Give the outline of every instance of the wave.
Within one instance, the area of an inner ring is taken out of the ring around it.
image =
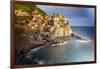
[[[76,42],[87,43],[92,41],[90,40],[78,40],[77,38]]]
[[[64,41],[64,42],[53,44],[51,45],[54,46],[60,46],[68,43],[68,41]]]
[[[76,42],[87,43],[91,41],[91,40],[85,37],[80,36],[80,35],[73,32],[72,35],[73,38],[76,38]]]

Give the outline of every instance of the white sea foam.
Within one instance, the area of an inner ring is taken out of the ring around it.
[[[61,43],[52,44],[52,46],[58,46],[59,45],[60,46],[68,43],[69,42],[65,41]]]
[[[42,48],[44,48],[44,46],[40,46],[42,47],[38,47],[30,50],[27,55],[33,54],[34,53]]]
[[[76,42],[87,43],[92,41],[88,39],[84,40],[78,40],[77,38]]]
[[[40,60],[35,59],[36,62],[40,64],[44,64],[45,62],[46,61]]]

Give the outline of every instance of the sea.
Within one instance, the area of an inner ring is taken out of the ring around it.
[[[72,27],[73,31],[74,32],[78,34],[78,35],[88,40],[86,41],[78,39],[72,39],[66,43],[61,45],[55,46],[43,46],[39,48],[31,49],[32,50],[28,53],[31,53],[31,55],[28,54],[27,58],[28,57],[34,57],[33,59],[31,58],[31,61],[33,61],[32,65],[33,63],[34,65],[34,61],[39,64],[57,64],[66,63],[79,62],[94,61],[94,54],[95,48],[95,44],[94,40],[95,42],[95,38],[94,35],[95,37],[95,32],[94,27],[90,26],[91,27],[85,26],[74,26]]]

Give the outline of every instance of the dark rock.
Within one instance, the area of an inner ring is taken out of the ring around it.
[[[47,23],[49,24],[47,25],[54,26],[53,20],[52,20]]]

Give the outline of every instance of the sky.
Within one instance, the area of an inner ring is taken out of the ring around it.
[[[54,13],[60,14],[66,17],[71,25],[72,26],[94,26],[94,8],[87,8],[73,7],[61,6],[57,6],[43,5],[36,5],[48,14],[48,15],[52,15]]]

